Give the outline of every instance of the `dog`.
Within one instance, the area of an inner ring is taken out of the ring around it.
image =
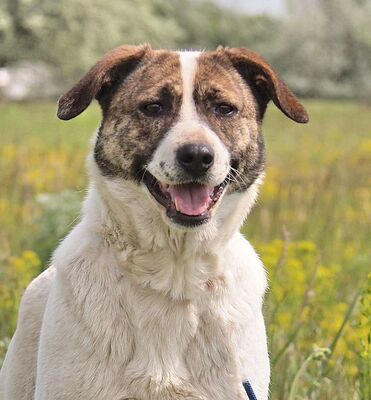
[[[267,284],[264,268],[253,248],[239,232],[239,228],[255,202],[264,172],[265,151],[261,128],[266,107],[270,99],[288,117],[301,124],[309,121],[306,111],[268,63],[258,55],[246,48],[222,48],[208,52],[153,50],[149,45],[133,46],[124,45],[109,52],[99,61],[59,100],[58,117],[63,120],[74,118],[84,111],[95,97],[102,109],[102,120],[87,161],[90,178],[90,184],[80,221],[56,249],[51,266],[29,285],[22,298],[17,328],[9,347],[1,373],[0,396],[2,400],[124,400],[242,400],[248,398],[242,383],[247,381],[259,400],[268,399],[270,370],[262,303]]]

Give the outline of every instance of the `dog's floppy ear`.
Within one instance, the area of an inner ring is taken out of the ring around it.
[[[90,69],[67,93],[60,97],[58,104],[58,108],[57,117],[63,120],[68,120],[74,118],[85,110],[94,98],[99,100],[102,95],[108,88],[112,86],[114,82],[128,74],[139,62],[150,48],[148,45],[136,46],[123,45],[109,52]]]
[[[272,100],[277,107],[287,116],[293,120],[300,123],[304,123],[308,122],[309,118],[305,108],[299,102],[295,96],[280,78],[270,65],[261,57],[257,54],[245,48],[218,48],[218,51],[225,52],[234,66],[238,71],[250,84],[255,85],[257,94],[260,98],[259,100],[263,103],[264,109],[269,100]]]

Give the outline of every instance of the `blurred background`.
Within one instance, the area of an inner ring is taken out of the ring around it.
[[[262,0],[258,1],[230,0],[1,0],[0,5],[0,345],[0,364],[15,328],[20,296],[30,280],[47,267],[53,249],[78,220],[80,206],[87,184],[84,162],[89,147],[88,140],[99,123],[101,113],[95,104],[75,120],[63,122],[56,119],[56,99],[102,55],[116,45],[149,42],[152,46],[176,49],[214,49],[217,45],[245,46],[263,55],[275,68],[304,103],[310,114],[310,123],[302,127],[288,120],[271,105],[263,126],[267,149],[267,177],[258,203],[243,228],[244,233],[257,249],[268,270],[271,290],[267,293],[265,312],[268,328],[272,367],[271,399],[371,399],[371,355],[370,344],[371,314],[370,242],[371,178],[371,0]]]

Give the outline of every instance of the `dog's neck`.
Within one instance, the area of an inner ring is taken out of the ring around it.
[[[244,194],[228,195],[228,200],[221,204],[213,222],[204,228],[188,231],[177,229],[169,226],[143,189],[133,182],[117,181],[103,178],[94,166],[90,167],[91,175],[91,184],[84,206],[83,217],[84,221],[89,221],[90,228],[100,236],[105,246],[115,252],[121,269],[139,284],[149,286],[174,298],[182,299],[196,296],[195,290],[201,292],[210,288],[218,288],[223,280],[223,263],[221,259],[231,239],[236,235],[243,220],[253,204],[257,193],[258,181]]]

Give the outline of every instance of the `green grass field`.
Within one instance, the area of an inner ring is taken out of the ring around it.
[[[268,270],[271,289],[267,295],[265,311],[269,334],[272,365],[272,399],[371,399],[371,357],[370,344],[371,284],[367,277],[370,271],[371,151],[371,107],[347,102],[307,101],[306,105],[311,119],[308,125],[296,125],[271,106],[264,124],[267,152],[267,176],[257,205],[242,230],[259,252]],[[99,123],[99,110],[95,105],[73,121],[61,122],[55,116],[56,104],[12,104],[0,106],[0,126],[1,134],[0,159],[0,362],[16,323],[16,311],[23,288],[47,263],[51,252],[76,219],[87,181],[84,169],[84,160],[89,147],[89,138]]]

